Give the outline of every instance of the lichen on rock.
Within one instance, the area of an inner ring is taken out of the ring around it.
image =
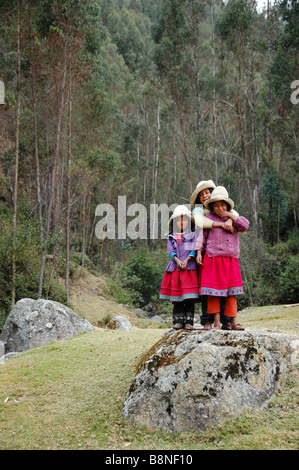
[[[137,365],[135,377],[131,384],[124,404],[123,415],[139,425],[147,427],[181,431],[202,430],[230,418],[237,416],[245,410],[264,407],[272,396],[284,382],[290,358],[298,348],[298,338],[290,335],[260,331],[213,331],[195,330],[191,332],[170,330],[149,350]]]

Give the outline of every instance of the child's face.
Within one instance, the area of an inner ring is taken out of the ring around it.
[[[200,204],[202,204],[207,200],[211,198],[211,193],[209,189],[205,189],[201,191],[199,195]]]
[[[179,232],[184,232],[188,226],[188,218],[181,216],[176,219],[176,227]]]
[[[222,210],[223,211],[227,211],[227,203],[226,205],[225,201],[216,201],[213,206],[213,210],[216,215],[220,216]]]

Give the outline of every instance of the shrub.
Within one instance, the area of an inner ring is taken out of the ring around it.
[[[280,295],[279,286],[279,278],[281,266],[279,258],[273,255],[263,241],[251,232],[247,232],[240,235],[240,245],[241,249],[240,256],[240,265],[244,288],[244,295],[238,299],[238,303],[241,308],[250,305],[263,305],[277,303]]]
[[[129,292],[135,306],[141,307],[158,298],[162,279],[161,268],[155,261],[148,249],[143,248],[141,249],[136,249],[131,251],[129,259],[123,263],[118,263],[114,266],[113,273],[114,279],[118,280],[122,287]]]
[[[15,282],[16,296],[16,301],[26,297],[36,298],[38,289],[39,255],[38,247],[39,241],[39,233],[35,224],[29,221],[25,223],[19,224],[17,228],[16,249],[16,278]],[[0,232],[0,275],[1,279],[0,300],[0,310],[4,315],[8,315],[11,307],[12,277],[12,227],[8,217],[3,217],[1,221]]]
[[[299,302],[299,255],[295,255],[290,257],[286,265],[284,270],[281,274],[279,279],[281,292],[280,297],[281,302],[286,303],[295,303]]]

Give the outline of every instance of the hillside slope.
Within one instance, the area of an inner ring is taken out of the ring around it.
[[[96,276],[82,267],[78,267],[70,283],[70,300],[72,308],[81,316],[89,321],[95,326],[102,327],[111,319],[117,315],[122,315],[129,319],[133,326],[141,328],[148,327],[153,327],[158,328],[163,326],[147,319],[138,318],[136,312],[128,306],[119,303],[113,298],[113,294],[109,285],[109,281],[103,276]]]

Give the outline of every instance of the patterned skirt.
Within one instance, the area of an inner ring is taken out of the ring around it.
[[[211,258],[205,253],[201,274],[200,286],[199,291],[200,295],[207,295],[224,297],[243,294],[243,285],[239,265],[238,259],[223,256],[211,257]]]
[[[180,271],[176,268],[173,272],[165,272],[162,282],[160,294],[160,299],[164,299],[169,300],[173,302],[180,302],[189,299],[199,299],[199,290],[198,275],[197,270],[190,270]]]

